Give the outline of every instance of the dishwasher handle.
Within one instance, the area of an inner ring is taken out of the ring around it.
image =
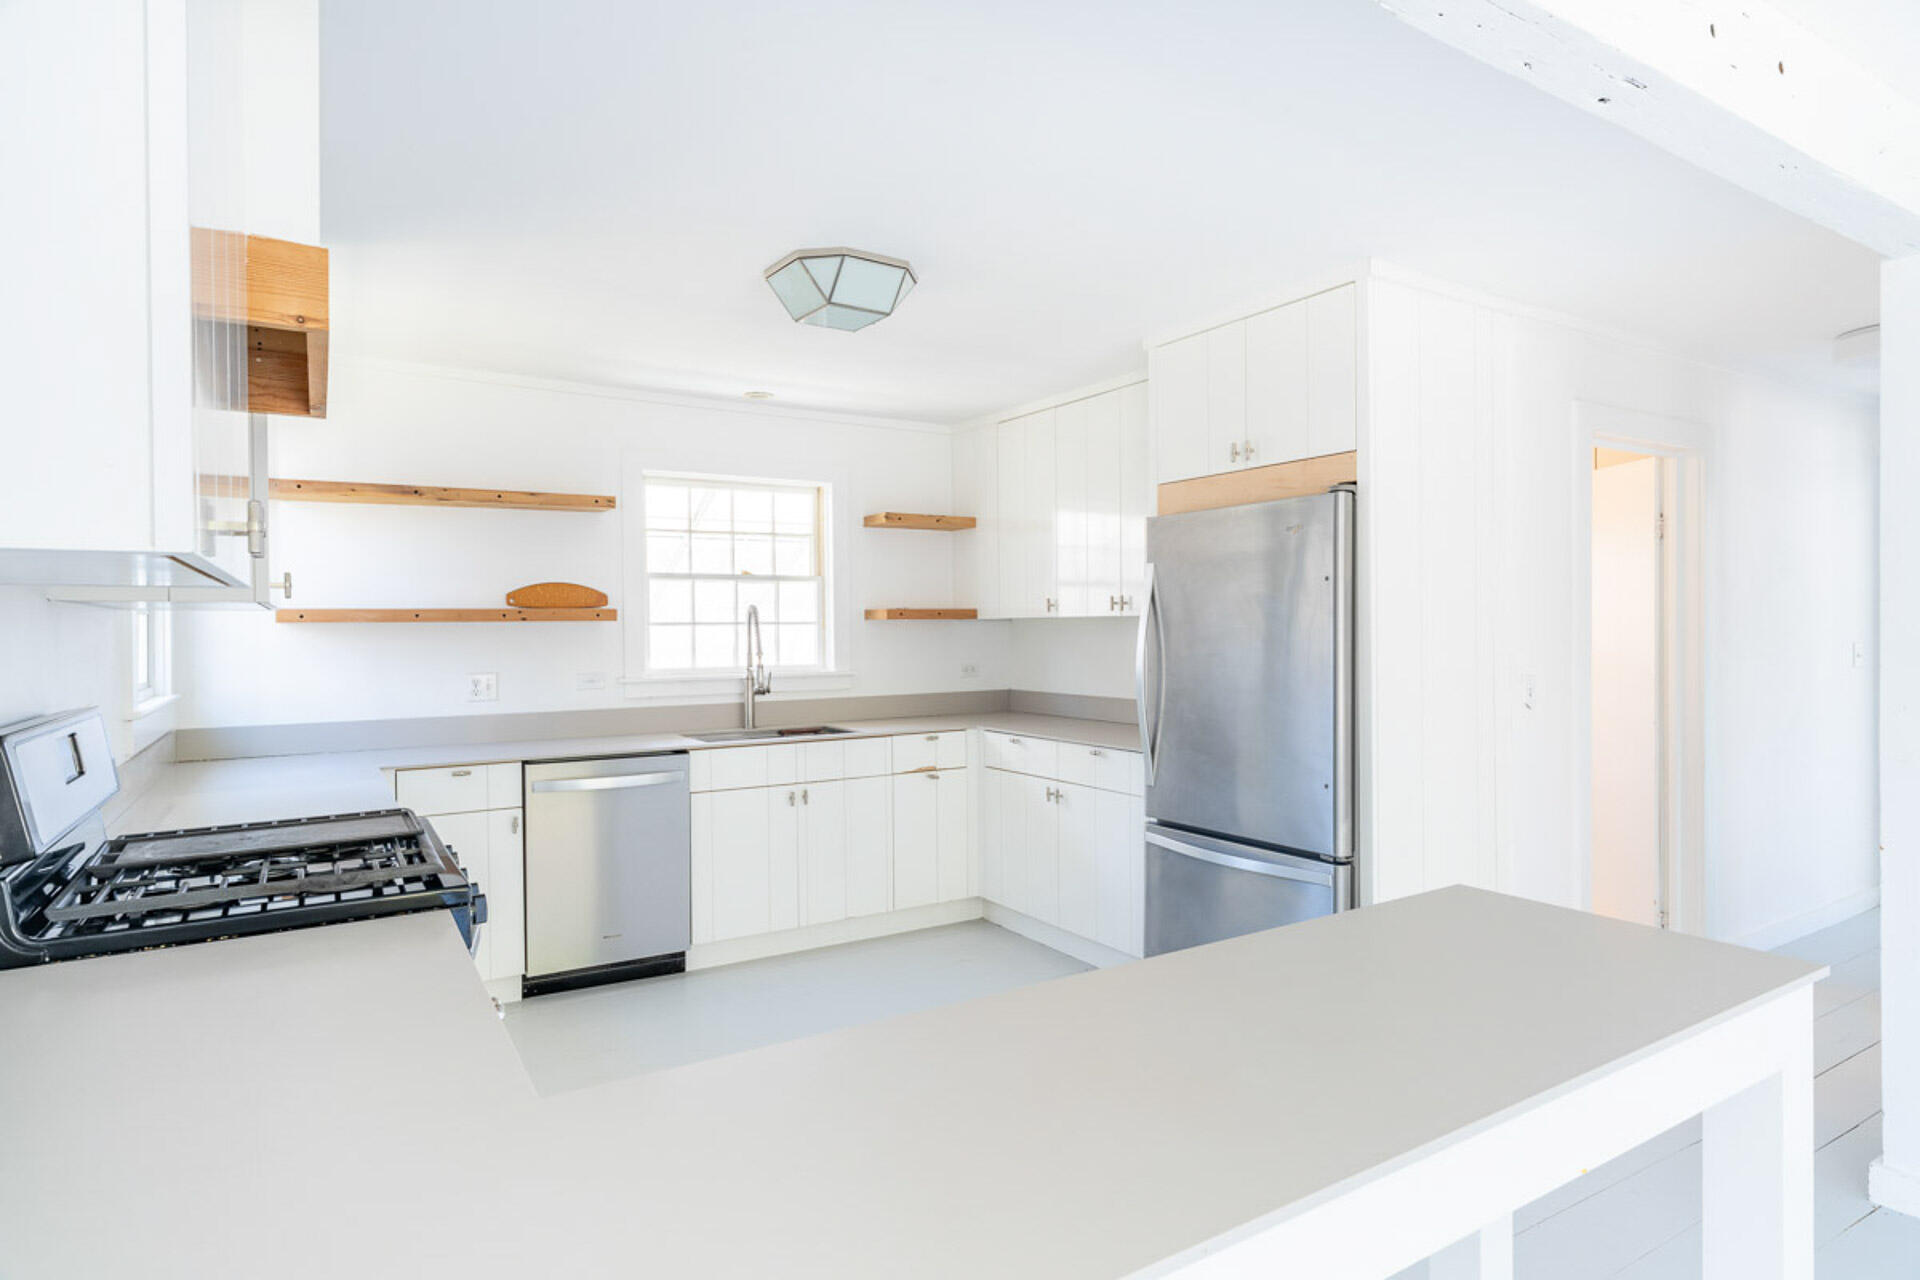
[[[603,791],[675,784],[684,782],[687,776],[685,772],[649,772],[645,773],[596,776],[579,778],[546,780],[531,782],[529,790],[535,793]]]

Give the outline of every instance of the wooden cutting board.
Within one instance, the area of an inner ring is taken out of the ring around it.
[[[509,606],[528,609],[555,608],[597,608],[606,606],[608,602],[607,594],[582,585],[563,582],[542,582],[521,587],[509,592],[505,600]]]

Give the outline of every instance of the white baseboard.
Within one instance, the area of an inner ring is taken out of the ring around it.
[[[981,918],[983,911],[983,901],[976,897],[933,904],[690,947],[686,953],[687,969],[691,971],[862,940]]]
[[[483,984],[489,995],[503,1004],[519,1001],[522,997],[522,978],[518,976],[508,978],[485,980]]]
[[[1920,1217],[1920,1173],[1888,1166],[1883,1155],[1871,1161],[1868,1172],[1868,1186],[1869,1200],[1876,1205],[1915,1217]]]
[[[1108,967],[1138,959],[1133,956],[992,902],[984,904],[984,916],[987,921],[1096,967]]]
[[[1758,950],[1771,950],[1831,926],[1879,906],[1880,892],[1877,885],[1827,905],[1776,923],[1733,940],[1738,945]]]

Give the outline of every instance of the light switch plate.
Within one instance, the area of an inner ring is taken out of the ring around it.
[[[607,686],[606,675],[602,672],[583,672],[576,674],[576,691],[595,691],[604,690]]]
[[[467,678],[468,685],[467,700],[471,702],[496,701],[498,696],[497,685],[497,673],[470,673]]]

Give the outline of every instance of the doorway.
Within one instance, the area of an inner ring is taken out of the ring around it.
[[[1667,469],[1659,456],[1598,444],[1592,449],[1591,500],[1591,909],[1599,914],[1663,928],[1668,922],[1669,852],[1666,839],[1666,796],[1665,600],[1662,544],[1665,540]]]

